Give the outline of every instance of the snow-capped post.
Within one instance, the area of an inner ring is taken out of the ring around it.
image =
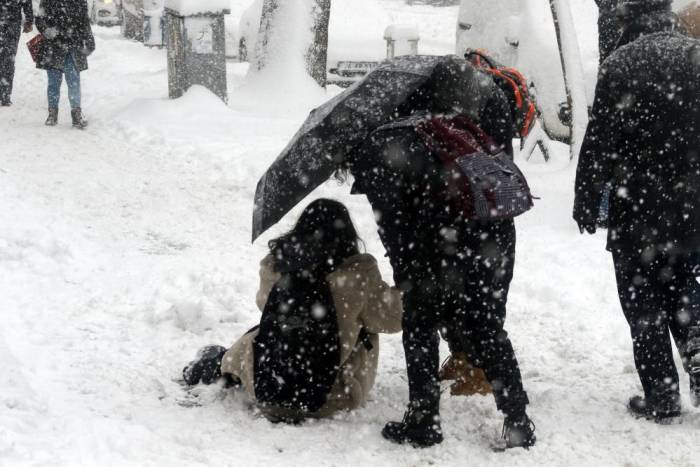
[[[299,61],[303,61],[305,70],[320,86],[325,87],[326,81],[328,37],[328,29],[330,14],[331,0],[264,0],[259,31],[255,46],[255,55],[252,68],[254,72],[260,72],[266,68],[284,63],[288,72],[293,72],[289,68],[295,66]]]
[[[407,25],[400,25],[394,24],[387,27],[384,33],[384,38],[387,45],[387,59],[391,59],[398,56],[407,55],[418,55],[419,32],[417,26]]]
[[[179,97],[192,85],[202,85],[226,102],[227,98],[224,15],[229,13],[229,0],[165,0],[169,95],[171,99]]]
[[[566,1],[560,0],[549,0],[556,32],[562,66],[568,104],[572,114],[570,152],[570,156],[572,160],[578,156],[588,122],[588,102],[585,87],[585,80],[578,41],[572,14]]]

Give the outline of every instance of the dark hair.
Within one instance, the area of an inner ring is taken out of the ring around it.
[[[325,272],[330,272],[339,266],[347,258],[359,253],[358,243],[361,241],[353,224],[347,209],[342,203],[334,200],[321,198],[314,201],[307,206],[301,214],[295,225],[290,231],[268,243],[271,255],[275,258],[274,269],[278,272],[285,272],[301,269],[319,269]]]

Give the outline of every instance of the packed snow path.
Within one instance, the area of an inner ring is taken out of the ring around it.
[[[25,53],[19,55],[13,108],[0,109],[0,419],[0,466],[51,465],[251,466],[256,465],[699,465],[700,412],[687,403],[687,378],[683,375],[684,424],[664,427],[631,418],[624,407],[628,397],[639,392],[628,331],[617,302],[610,256],[604,251],[604,234],[582,237],[570,217],[574,171],[565,147],[559,147],[559,165],[520,161],[539,200],[534,210],[519,219],[516,271],[510,295],[508,324],[532,403],[529,411],[537,426],[537,447],[496,454],[488,446],[500,433],[502,419],[490,397],[452,398],[445,392],[442,402],[444,444],[423,451],[388,443],[379,436],[384,422],[401,418],[408,395],[400,335],[383,337],[379,372],[371,403],[361,410],[297,427],[271,424],[257,415],[242,393],[205,386],[188,395],[177,382],[182,367],[202,344],[230,344],[259,319],[254,304],[259,260],[265,253],[265,241],[284,226],[249,245],[252,198],[257,180],[322,95],[308,96],[303,107],[247,110],[236,103],[256,98],[239,89],[245,67],[230,64],[231,105],[227,107],[203,90],[194,89],[180,101],[167,101],[165,52],[120,39],[114,30],[97,28],[97,50],[84,77],[84,109],[92,124],[85,132],[73,130],[64,104],[58,127],[45,128],[45,74],[33,68]],[[315,194],[336,197],[348,203],[369,251],[380,258],[383,252],[367,201],[332,181]],[[383,277],[392,280],[388,263],[382,259]]]

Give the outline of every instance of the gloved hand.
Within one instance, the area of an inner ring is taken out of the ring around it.
[[[585,230],[586,232],[590,234],[594,234],[596,231],[596,225],[595,221],[590,223],[586,222],[578,222],[578,226],[581,234],[583,234]]]
[[[24,33],[28,33],[32,31],[33,27],[33,23],[28,21],[24,23],[23,27],[23,31]]]

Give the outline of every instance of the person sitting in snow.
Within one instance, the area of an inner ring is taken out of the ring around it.
[[[260,324],[241,337],[229,349],[219,346],[206,347],[199,352],[198,358],[184,369],[183,376],[187,384],[210,383],[221,377],[231,383],[241,385],[271,421],[297,422],[309,417],[327,417],[339,411],[356,409],[365,403],[376,378],[379,348],[378,333],[395,333],[401,330],[402,305],[401,292],[383,282],[375,257],[359,252],[360,240],[345,205],[333,200],[319,199],[308,205],[291,231],[269,242],[269,254],[260,262],[260,287],[255,301],[263,314]]]
[[[595,233],[602,192],[607,184],[612,184],[608,224],[607,249],[612,253],[620,302],[632,336],[634,357],[644,395],[630,398],[628,407],[633,414],[665,424],[681,414],[679,378],[674,361],[670,333],[673,337],[690,378],[690,391],[694,405],[700,405],[700,285],[696,279],[700,272],[700,155],[700,42],[677,32],[677,18],[671,11],[671,0],[638,0],[621,3],[619,11],[623,29],[616,49],[601,65],[592,114],[582,146],[576,176],[573,216],[582,232]]]

